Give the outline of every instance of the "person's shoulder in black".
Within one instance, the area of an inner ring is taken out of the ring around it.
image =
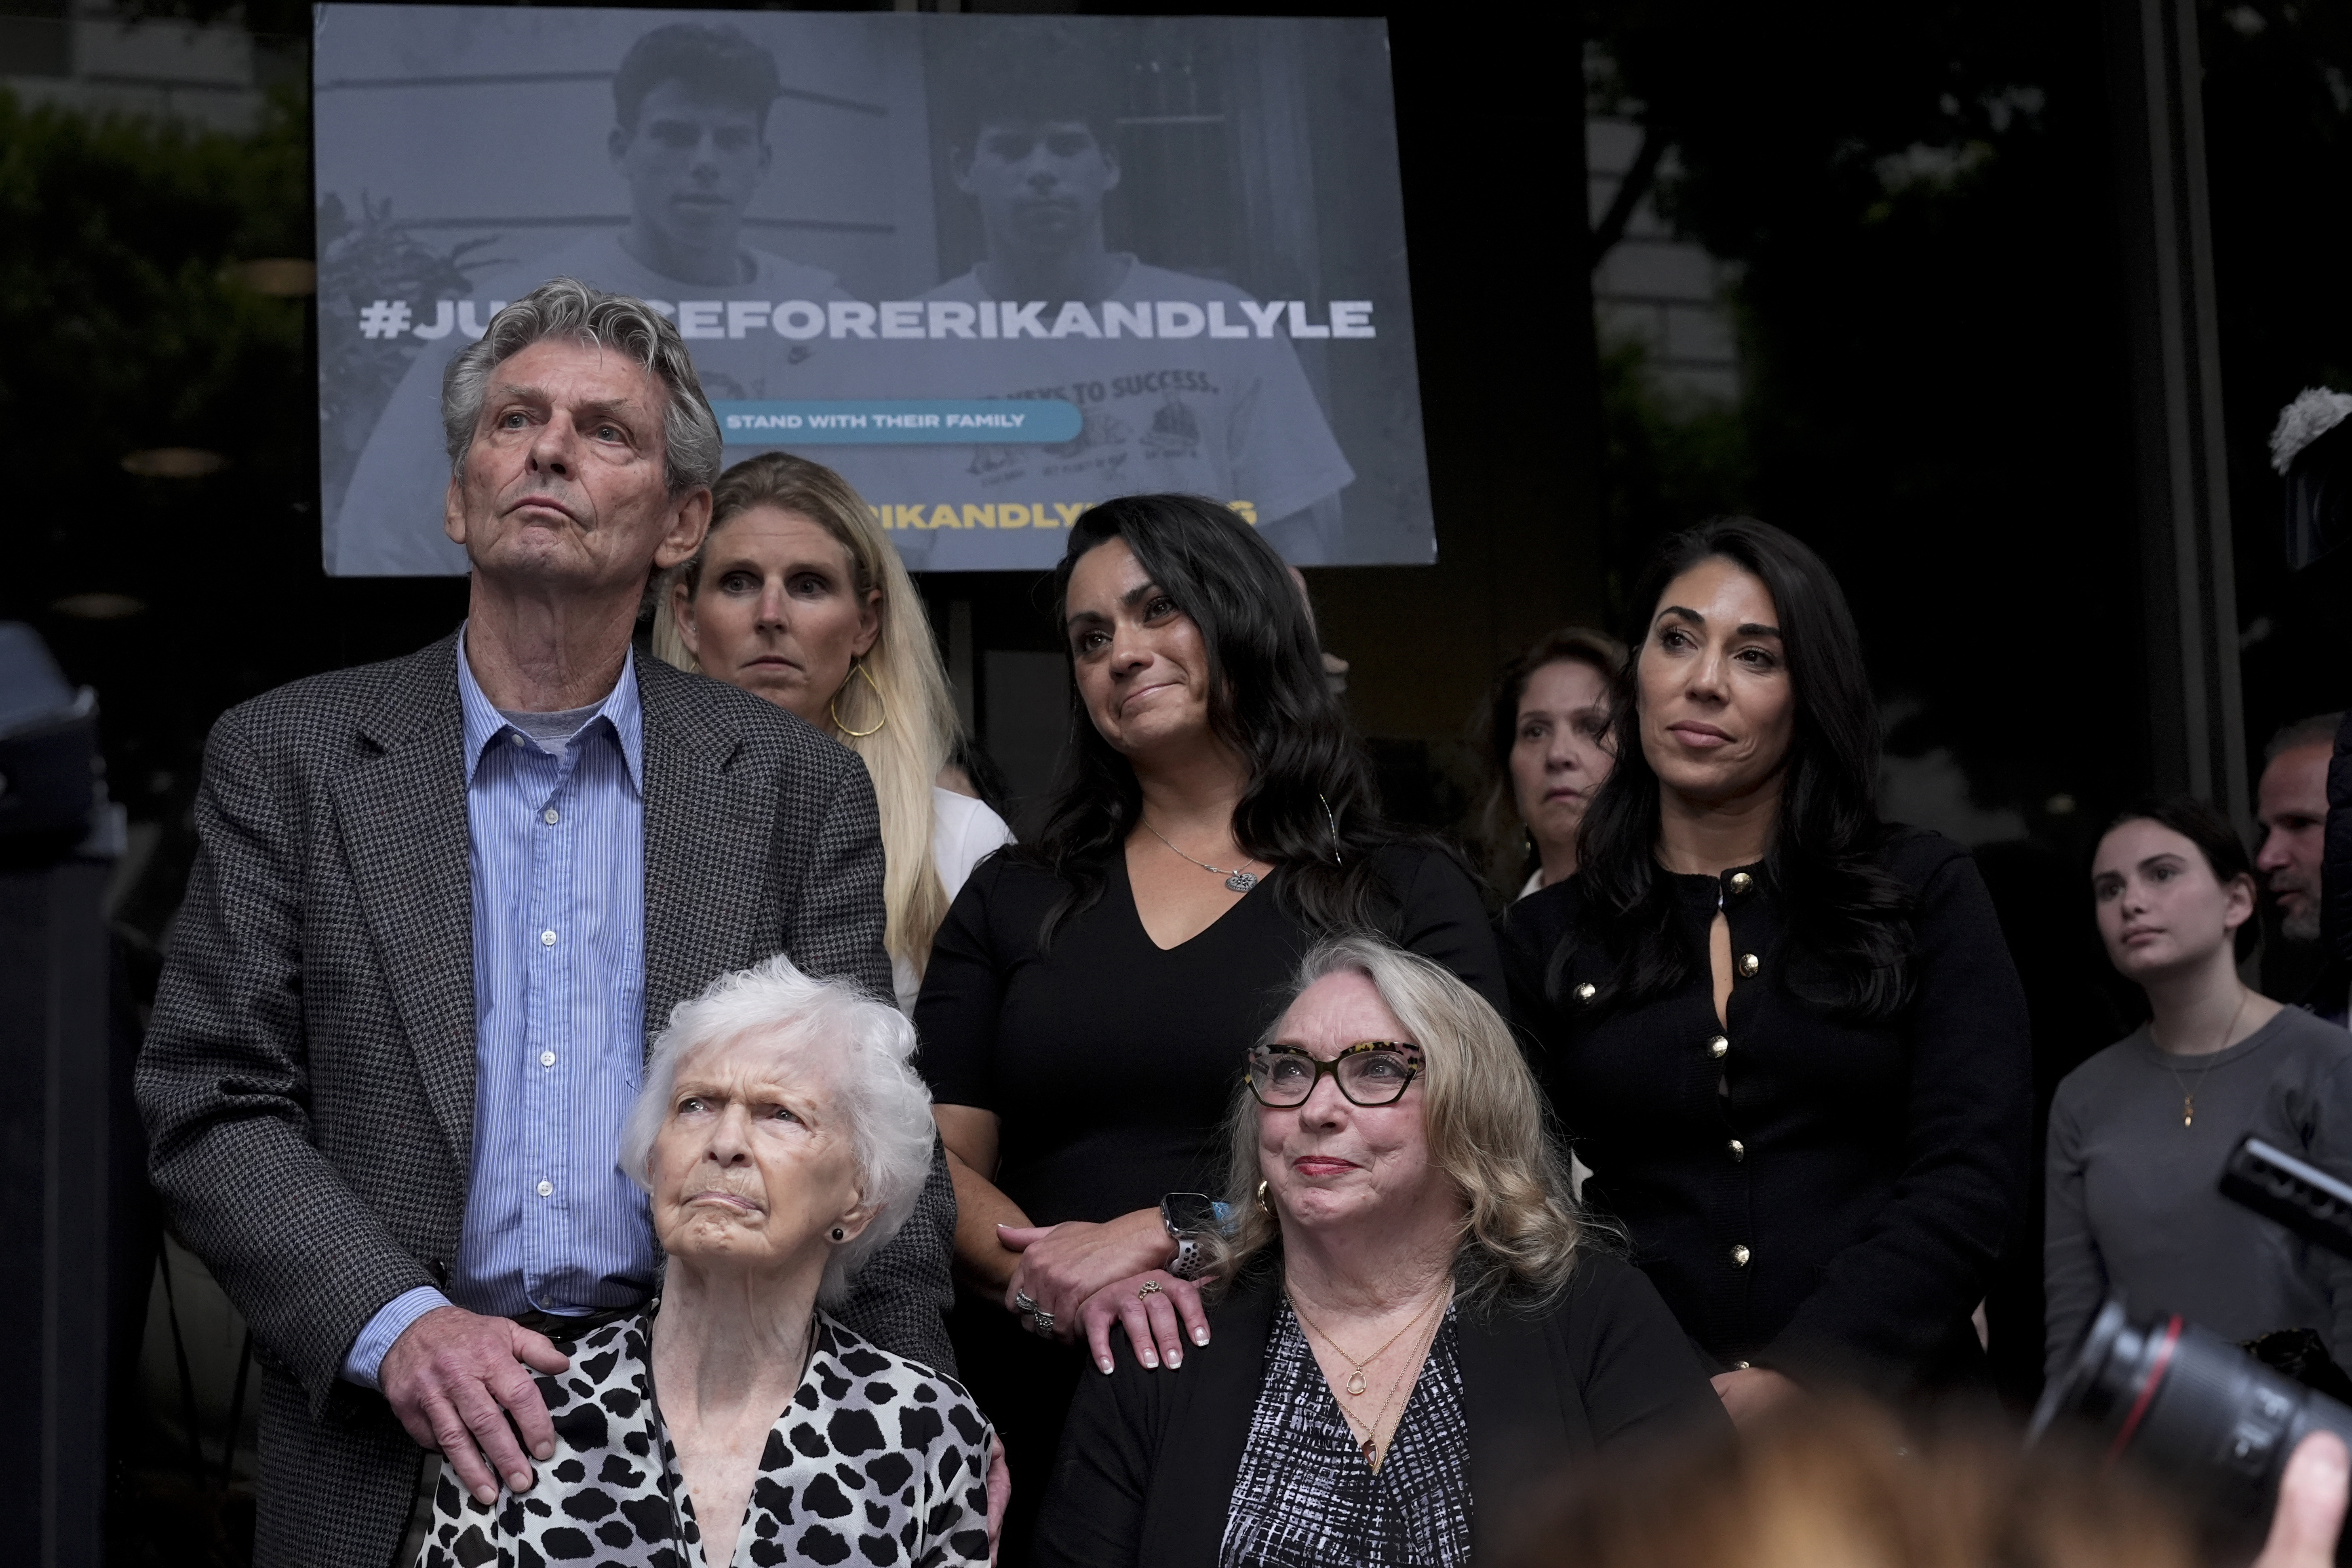
[[[1539,1484],[1580,1455],[1645,1450],[1658,1444],[1726,1437],[1729,1422],[1693,1346],[1646,1276],[1614,1255],[1581,1252],[1565,1289],[1532,1310],[1508,1301],[1459,1309],[1455,1331],[1474,1486],[1506,1495],[1474,1499],[1474,1520],[1502,1514],[1521,1488]],[[1246,1280],[1208,1311],[1213,1336],[1176,1370],[1142,1368],[1120,1336],[1113,1336],[1114,1372],[1085,1379],[1072,1405],[1039,1524],[1037,1562],[1046,1564],[1170,1564],[1213,1558],[1250,1432],[1281,1287],[1270,1269]]]
[[[1395,902],[1393,939],[1403,947],[1440,963],[1475,990],[1507,1020],[1510,1005],[1503,964],[1486,908],[1473,878],[1458,858],[1434,841],[1404,840],[1376,850],[1373,861]]]

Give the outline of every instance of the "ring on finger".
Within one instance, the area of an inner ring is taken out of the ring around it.
[[[1034,1313],[1037,1309],[1037,1302],[1025,1291],[1017,1291],[1013,1300],[1016,1310],[1024,1313]]]
[[[1055,1325],[1055,1316],[1051,1311],[1042,1309],[1033,1310],[1032,1316],[1041,1332],[1051,1333]]]
[[[1159,1280],[1151,1279],[1144,1282],[1138,1289],[1136,1293],[1139,1300],[1147,1299],[1151,1296],[1164,1293],[1164,1288]]]

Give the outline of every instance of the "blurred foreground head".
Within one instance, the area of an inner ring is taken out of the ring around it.
[[[1662,1455],[1634,1467],[1601,1469],[1571,1480],[1515,1535],[1504,1568],[2198,1568],[2194,1537],[2168,1504],[2125,1472],[2102,1470],[2096,1456],[2047,1444],[2026,1455],[2014,1430],[1994,1421],[1948,1426],[1922,1436],[1867,1404],[1813,1401],[1789,1410],[1740,1441]]]

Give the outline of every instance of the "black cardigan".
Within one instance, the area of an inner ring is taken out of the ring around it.
[[[1669,1437],[1723,1437],[1729,1424],[1699,1361],[1652,1286],[1639,1272],[1607,1256],[1583,1256],[1559,1302],[1542,1315],[1464,1310],[1456,1315],[1457,1355],[1468,1434],[1474,1557],[1484,1557],[1511,1519],[1513,1500],[1552,1478],[1576,1457]],[[1123,1334],[1112,1334],[1118,1370],[1087,1376],[1072,1406],[1038,1528],[1034,1560],[1045,1568],[1208,1568],[1216,1562],[1260,1390],[1279,1285],[1268,1271],[1210,1310],[1211,1344],[1189,1351],[1180,1371],[1145,1371],[1133,1359]]]
[[[1578,986],[1607,984],[1614,961],[1605,943],[1578,942],[1555,963],[1580,915],[1580,882],[1574,877],[1523,900],[1505,915],[1504,949],[1518,1020],[1538,1040],[1548,1094],[1591,1176],[1584,1200],[1624,1223],[1641,1265],[1697,1343],[1724,1366],[1753,1362],[1805,1380],[1839,1377],[1888,1394],[1982,1378],[1984,1359],[1969,1319],[2025,1205],[2032,1108],[2030,1039],[2022,993],[1984,884],[1965,848],[1935,834],[1904,829],[1882,851],[1881,864],[1916,895],[1916,998],[1904,1014],[1880,1025],[1838,1022],[1794,994],[1788,982],[1809,967],[1788,936],[1788,912],[1764,865],[1708,876],[1673,876],[1694,976],[1682,994],[1625,1009],[1580,999]],[[1730,923],[1736,977],[1724,1026],[1716,1020],[1705,945],[1719,899]]]

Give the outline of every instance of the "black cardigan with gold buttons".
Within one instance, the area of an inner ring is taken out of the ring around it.
[[[1672,878],[1694,976],[1681,994],[1613,1009],[1604,995],[1616,956],[1605,944],[1579,940],[1555,963],[1580,912],[1575,877],[1521,900],[1503,918],[1504,953],[1517,1021],[1538,1054],[1538,1071],[1576,1152],[1591,1170],[1586,1202],[1624,1224],[1642,1266],[1695,1342],[1724,1369],[1753,1363],[1811,1382],[1843,1379],[1888,1394],[1980,1380],[1985,1362],[1969,1317],[2025,1209],[2031,1120],[2030,1039],[2022,992],[1983,882],[1964,847],[1930,832],[1898,830],[1878,858],[1916,897],[1914,1000],[1884,1023],[1843,1022],[1796,994],[1788,976],[1812,964],[1789,938],[1789,911],[1766,865]],[[1719,906],[1729,921],[1735,978],[1725,1018],[1717,1018],[1706,956],[1708,930]]]

